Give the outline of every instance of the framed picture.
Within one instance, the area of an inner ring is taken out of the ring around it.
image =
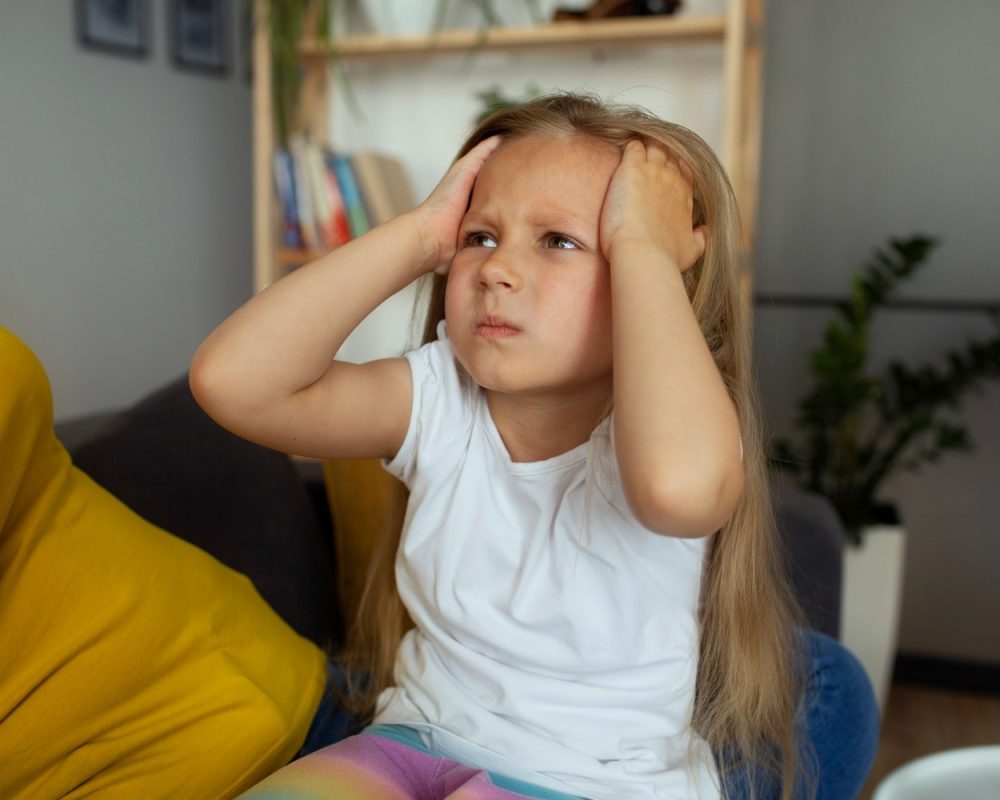
[[[137,58],[144,58],[148,52],[148,22],[146,0],[75,0],[76,27],[79,40],[84,47]]]
[[[224,76],[228,68],[227,27],[224,0],[171,0],[170,7],[172,42],[175,63],[182,68]]]
[[[244,81],[248,84],[253,84],[253,51],[255,27],[254,22],[254,5],[249,2],[241,2],[239,37],[241,51],[240,56],[242,63],[242,72]]]

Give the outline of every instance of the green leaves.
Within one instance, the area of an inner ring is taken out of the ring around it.
[[[820,345],[810,353],[809,363],[814,386],[799,402],[795,421],[803,441],[797,445],[784,437],[773,440],[768,461],[791,475],[805,488],[828,496],[836,507],[852,541],[859,543],[861,527],[876,520],[877,493],[887,478],[900,472],[920,470],[927,462],[937,462],[946,451],[967,451],[973,448],[965,427],[940,417],[944,409],[956,409],[969,390],[981,390],[983,382],[1000,377],[1000,314],[991,314],[997,333],[990,339],[968,343],[964,350],[947,353],[947,367],[922,366],[915,369],[898,360],[891,361],[881,375],[868,374],[870,347],[869,323],[876,310],[885,306],[898,286],[918,271],[938,243],[938,239],[918,235],[907,239],[891,239],[888,248],[877,249],[868,263],[854,274],[849,298],[837,306],[838,316],[827,325]]]
[[[533,99],[541,95],[542,91],[537,84],[533,83],[526,87],[524,94],[521,98],[505,96],[500,86],[496,85],[476,93],[481,105],[481,109],[474,121],[475,126],[496,112]]]
[[[321,0],[265,0],[259,3],[254,0],[243,0],[250,4],[252,14],[264,13],[269,26],[272,64],[272,91],[276,134],[279,147],[287,147],[288,137],[293,125],[303,76],[303,71],[298,49],[303,38],[307,35],[329,39],[331,28],[330,4]],[[255,25],[264,22],[255,16]]]

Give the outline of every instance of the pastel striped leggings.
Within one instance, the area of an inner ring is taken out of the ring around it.
[[[370,726],[359,735],[349,736],[357,728],[352,717],[336,704],[331,691],[322,702],[298,758],[240,797],[250,800],[441,800],[512,800],[526,797],[553,800],[577,800],[569,796],[442,758],[428,751],[417,734],[401,726]],[[808,749],[801,754],[810,764],[814,786],[796,785],[794,800],[854,800],[863,785],[875,757],[879,732],[879,715],[870,684],[859,662],[838,641],[814,631],[804,631],[811,663],[805,706],[798,722]],[[726,800],[748,800],[753,794],[760,800],[778,800],[782,792],[766,777],[749,769],[734,776],[725,793]],[[337,669],[331,668],[330,681],[339,683]]]
[[[240,800],[515,800],[521,798],[544,798],[548,800],[583,800],[578,798],[440,757],[428,751],[415,731],[399,725],[377,725],[303,757],[273,774],[241,796]]]

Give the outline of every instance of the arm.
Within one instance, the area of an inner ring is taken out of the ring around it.
[[[358,365],[332,360],[349,334],[378,304],[426,272],[444,267],[455,253],[457,230],[477,173],[498,142],[488,139],[454,164],[429,197],[417,209],[392,220],[294,272],[257,295],[223,322],[199,347],[191,364],[190,381],[195,398],[216,421],[236,434],[272,448],[307,455],[357,458],[394,456],[405,435],[413,395],[408,366],[403,358],[385,359]]]
[[[626,496],[639,521],[654,531],[689,538],[707,535],[719,529],[732,514],[743,488],[738,416],[696,320],[682,280],[682,272],[694,264],[704,251],[704,230],[691,228],[691,185],[674,158],[659,143],[630,142],[610,185],[602,214],[602,244],[611,264],[616,452]]]

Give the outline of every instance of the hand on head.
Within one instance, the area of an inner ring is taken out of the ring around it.
[[[659,250],[682,271],[689,269],[703,255],[705,248],[706,225],[693,226],[692,173],[688,165],[658,141],[645,138],[630,140],[623,149],[620,162],[609,183],[600,220],[600,243],[605,257],[612,262],[612,250],[628,243]]]
[[[467,208],[474,183],[483,165],[501,142],[500,136],[492,136],[480,142],[452,165],[432,192],[415,211],[419,222],[422,240],[433,270],[439,274],[446,275],[457,246],[458,230]]]

